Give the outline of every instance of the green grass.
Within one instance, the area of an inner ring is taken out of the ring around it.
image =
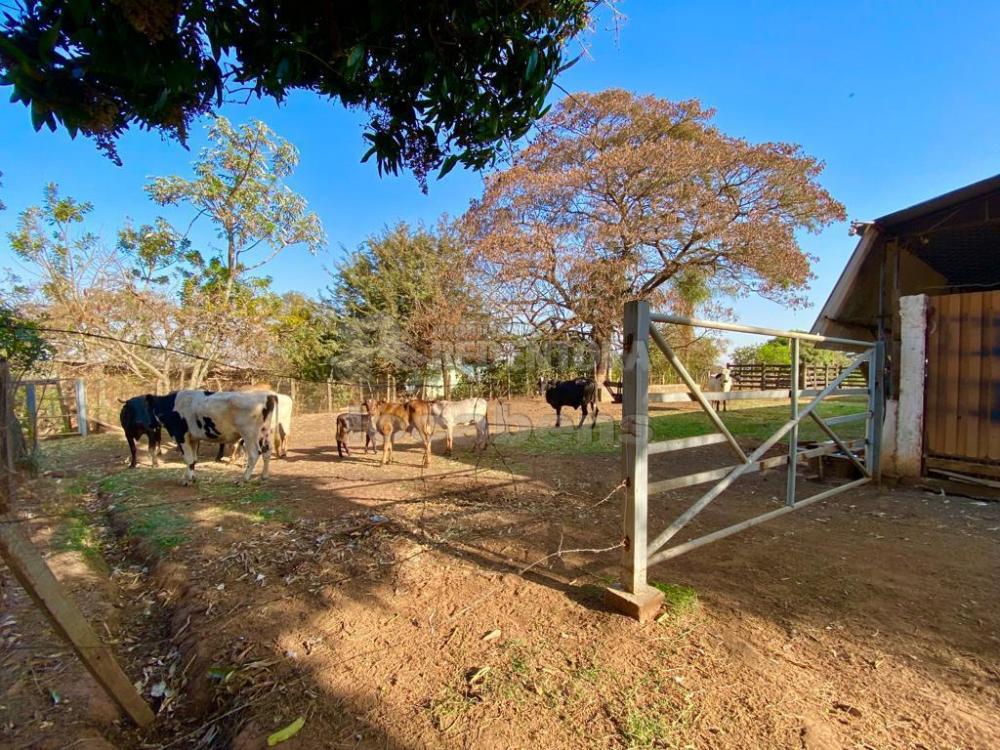
[[[192,523],[185,513],[194,506],[190,503],[171,506],[169,500],[162,497],[163,482],[179,482],[183,469],[155,471],[126,470],[106,476],[97,483],[101,493],[113,500],[112,509],[118,508],[128,523],[129,534],[146,538],[164,552],[174,548],[189,540],[186,530]],[[239,513],[256,522],[286,522],[292,520],[291,513],[279,503],[276,491],[251,483],[238,485],[230,473],[216,475],[203,471],[196,486],[201,501],[209,505],[214,504],[228,511]]]
[[[694,588],[677,584],[650,582],[652,586],[664,593],[665,597],[665,605],[672,616],[679,617],[696,610],[699,605],[697,593]]]
[[[523,430],[515,434],[496,434],[495,442],[501,448],[527,454],[602,454],[620,450],[620,431],[617,422],[599,421],[595,429],[590,429],[588,424],[578,430],[566,427]],[[735,436],[762,442],[789,419],[789,406],[784,404],[735,409],[720,414],[722,421]],[[700,410],[679,410],[650,417],[650,442],[709,434],[717,431],[707,414]],[[865,400],[856,398],[823,401],[818,410],[819,417],[831,417],[857,413],[865,410]],[[800,424],[799,441],[826,440],[826,436],[810,418]],[[845,440],[863,437],[865,426],[863,420],[838,426],[835,432]]]
[[[667,700],[658,701],[652,707],[641,709],[634,705],[627,712],[621,725],[621,730],[628,748],[686,748],[691,746],[686,740],[690,732],[693,719],[695,715],[695,707],[689,695],[679,706]]]
[[[184,533],[191,523],[188,519],[169,508],[159,507],[138,509],[127,513],[130,534],[146,538],[162,551],[168,551],[179,546],[190,538]]]
[[[754,439],[762,442],[772,434],[789,419],[789,408],[786,404],[728,411],[720,414],[723,422],[735,436]],[[707,414],[701,411],[685,411],[652,417],[650,421],[651,431],[650,440],[664,440],[712,433],[716,431]],[[823,402],[818,409],[818,415],[822,417],[840,416],[857,413],[864,410],[866,402],[853,399]],[[799,441],[826,440],[826,436],[810,418],[800,424]],[[859,421],[840,425],[836,430],[838,435],[845,440],[864,437],[864,422]]]
[[[87,564],[99,572],[106,572],[108,568],[101,553],[98,537],[95,528],[88,520],[89,516],[83,509],[75,508],[66,514],[55,533],[53,547],[58,550],[79,552]]]

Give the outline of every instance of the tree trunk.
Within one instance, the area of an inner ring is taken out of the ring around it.
[[[611,344],[610,339],[596,332],[593,336],[596,351],[595,362],[595,379],[597,386],[598,401],[605,402],[613,401],[612,395],[603,384],[608,378],[608,374],[610,369],[611,349]]]
[[[451,400],[451,373],[445,356],[441,356],[440,360],[441,364],[443,391],[443,396],[445,400]]]

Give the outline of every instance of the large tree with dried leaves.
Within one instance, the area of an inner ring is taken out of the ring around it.
[[[537,138],[515,158],[510,168],[488,178],[483,198],[473,204],[466,218],[471,240],[486,273],[524,320],[544,331],[583,331],[596,344],[597,380],[602,381],[625,301],[644,297],[661,306],[691,300],[693,286],[733,297],[752,293],[796,305],[810,277],[810,258],[796,239],[801,230],[813,232],[844,216],[844,208],[816,182],[824,166],[796,145],[776,142],[755,144],[723,133],[712,124],[713,113],[696,101],[673,102],[617,89],[598,93],[569,95],[540,123]]]

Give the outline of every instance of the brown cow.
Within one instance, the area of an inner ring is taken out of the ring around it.
[[[375,432],[383,436],[383,452],[381,464],[384,465],[391,462],[393,449],[392,440],[394,433],[403,430],[410,432],[415,430],[420,434],[424,447],[423,467],[430,467],[431,439],[434,431],[435,421],[433,410],[433,402],[414,399],[401,404],[397,403],[368,399],[365,403],[365,407],[371,417]]]

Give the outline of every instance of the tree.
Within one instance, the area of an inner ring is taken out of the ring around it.
[[[51,356],[52,350],[35,321],[26,319],[7,306],[0,305],[0,359],[5,360],[9,363],[13,379],[17,380],[24,373],[28,371],[38,362]]]
[[[625,301],[644,297],[658,306],[683,295],[685,283],[693,280],[715,294],[733,295],[758,294],[793,305],[802,300],[797,294],[810,279],[810,259],[795,239],[798,230],[815,231],[844,215],[844,208],[816,183],[823,165],[794,145],[781,143],[754,144],[722,133],[711,124],[713,113],[694,100],[676,103],[617,90],[568,96],[540,122],[536,140],[516,156],[511,167],[488,178],[484,196],[470,207],[466,224],[484,270],[524,320],[541,329],[583,331],[598,349],[596,378],[601,381]]]
[[[62,359],[93,364],[122,364],[138,377],[168,387],[180,362],[167,348],[179,346],[182,331],[170,295],[168,270],[182,258],[183,243],[164,221],[138,228],[128,225],[121,232],[118,246],[109,248],[85,226],[93,204],[60,194],[56,184],[47,185],[42,203],[20,213],[15,230],[7,235],[12,250],[28,270],[29,278],[12,278],[4,296],[6,304],[15,304],[50,327],[62,329],[70,333],[50,333],[49,338]],[[167,347],[158,351],[142,345]]]
[[[208,268],[221,280],[226,302],[232,298],[235,285],[242,278],[272,260],[286,248],[301,244],[314,253],[326,243],[319,217],[309,211],[305,200],[286,186],[284,180],[293,173],[298,163],[298,153],[290,143],[277,136],[261,120],[235,128],[224,117],[216,117],[209,129],[210,146],[202,152],[194,165],[195,178],[191,179],[174,176],[155,178],[147,187],[147,193],[160,205],[188,204],[198,211],[192,222],[205,215],[216,225],[218,236],[226,243],[221,256],[205,263],[203,258],[191,256],[192,261]],[[267,251],[263,258],[253,254],[261,248]]]
[[[337,361],[344,376],[382,377],[390,375],[401,379],[435,361],[441,369],[447,395],[450,389],[449,364],[459,358],[474,358],[478,353],[474,349],[485,329],[485,316],[474,286],[469,279],[469,256],[447,223],[443,221],[435,231],[400,223],[370,238],[338,268],[331,293],[331,304],[341,317],[343,349]]]
[[[791,361],[791,352],[789,339],[784,337],[775,337],[757,345],[751,345],[739,347],[733,351],[732,361],[737,364],[776,364],[789,365]],[[813,342],[805,341],[800,341],[799,351],[800,355],[800,362],[805,365],[828,366],[844,366],[849,363],[850,357],[844,352],[817,348]]]
[[[275,317],[272,333],[274,338],[276,366],[282,371],[302,379],[317,381],[327,379],[330,375],[331,358],[337,353],[336,321],[330,308],[295,291],[283,295],[280,308]]]
[[[30,106],[34,128],[64,126],[72,136],[80,131],[116,160],[115,140],[133,124],[185,141],[192,120],[219,107],[227,96],[284,100],[293,90],[307,90],[369,112],[365,136],[381,170],[413,169],[419,180],[440,167],[443,175],[458,162],[477,169],[491,163],[499,146],[521,137],[545,110],[545,101],[557,73],[565,67],[566,43],[586,28],[596,0],[498,1],[487,3],[428,0],[422,2],[288,3],[183,0],[83,3],[73,0],[42,0],[9,6],[0,30],[0,84],[13,86],[13,100]]]

